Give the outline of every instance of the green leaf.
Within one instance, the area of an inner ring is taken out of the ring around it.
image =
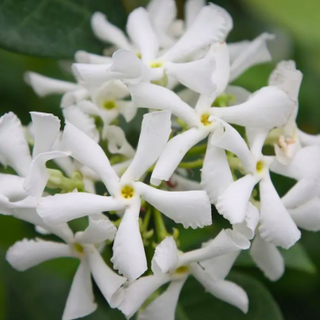
[[[249,311],[246,315],[236,308],[215,298],[210,293],[205,293],[203,287],[193,279],[188,280],[182,292],[180,302],[180,306],[177,310],[177,320],[184,320],[212,319],[227,320],[282,320],[283,318],[277,304],[265,286],[258,281],[246,275],[240,273],[232,272],[228,279],[236,283],[240,286],[247,292],[249,299]]]
[[[0,320],[6,319],[5,318],[6,309],[5,304],[5,289],[3,284],[2,275],[0,272]]]
[[[0,0],[0,46],[8,50],[31,55],[61,59],[66,58],[73,58],[74,53],[78,50],[84,50],[99,54],[105,46],[93,36],[90,26],[90,19],[93,12],[100,11],[106,14],[111,22],[124,29],[126,18],[126,12],[120,0],[97,0],[93,1],[75,0]]]

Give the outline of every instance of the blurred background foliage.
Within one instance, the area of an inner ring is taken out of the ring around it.
[[[91,13],[97,10],[105,12],[110,20],[122,28],[125,26],[126,14],[139,5],[143,5],[148,1],[142,0],[46,0],[40,2],[36,0],[0,0],[0,47],[0,88],[1,114],[10,111],[15,112],[26,125],[30,120],[29,111],[41,111],[53,113],[61,117],[58,96],[39,99],[23,81],[23,72],[30,70],[61,79],[72,80],[72,75],[66,71],[75,50],[80,49],[100,53],[103,47],[91,34],[89,22]],[[234,28],[228,39],[229,42],[252,39],[264,31],[275,33],[277,37],[270,46],[274,62],[252,68],[235,82],[253,92],[266,84],[270,73],[278,61],[285,59],[294,59],[304,75],[299,99],[300,109],[298,120],[299,127],[309,133],[320,133],[319,87],[320,83],[320,0],[218,0],[214,2],[226,8],[234,18]],[[237,262],[235,270],[229,278],[240,284],[248,291],[250,299],[250,311],[248,316],[244,316],[234,308],[204,293],[202,288],[192,280],[188,282],[182,293],[182,299],[177,311],[177,320],[220,319],[275,320],[320,319],[320,251],[318,245],[320,241],[320,233],[303,232],[301,243],[284,253],[287,269],[285,275],[275,283],[266,280],[258,269],[254,267],[249,255],[244,253]],[[0,320],[17,320],[60,319],[75,270],[78,262],[64,259],[48,262],[23,273],[13,270],[6,262],[4,256],[8,247],[18,240],[37,236],[32,226],[7,216],[0,216]],[[214,234],[222,218],[214,215],[214,226],[200,230],[191,231],[181,230],[181,245],[183,250],[194,248]],[[85,319],[100,320],[116,320],[125,318],[118,312],[109,309],[96,288],[99,310]],[[287,179],[273,176],[279,192],[282,196],[293,183]],[[183,0],[177,0],[179,16],[183,17]],[[242,274],[253,276],[256,280]],[[269,289],[271,296],[265,288]]]

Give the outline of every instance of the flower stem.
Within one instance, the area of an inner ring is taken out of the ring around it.
[[[165,226],[162,215],[156,208],[153,212],[155,224],[157,235],[158,241],[160,242],[164,239],[165,239],[168,234],[168,233]]]
[[[186,162],[181,162],[178,167],[183,168],[195,168],[202,167],[203,163],[203,159],[200,159],[198,160]]]

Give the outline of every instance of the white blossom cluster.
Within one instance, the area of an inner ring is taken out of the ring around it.
[[[241,251],[249,249],[253,260],[269,279],[278,280],[284,272],[284,261],[277,247],[288,249],[300,239],[300,228],[315,231],[320,230],[320,169],[320,138],[303,133],[297,128],[298,96],[302,75],[293,61],[281,61],[270,76],[268,85],[253,93],[228,84],[250,67],[271,60],[266,43],[274,37],[266,33],[251,41],[226,43],[226,39],[233,26],[232,18],[223,8],[197,0],[187,0],[185,7],[185,22],[176,18],[177,11],[173,0],[152,0],[146,8],[137,8],[129,15],[125,33],[109,22],[104,14],[97,12],[92,16],[91,25],[96,37],[112,45],[103,57],[83,51],[77,52],[72,68],[76,83],[52,79],[32,72],[27,73],[26,80],[38,95],[62,94],[61,107],[66,121],[62,131],[57,116],[31,111],[32,124],[24,128],[14,113],[2,115],[0,122],[0,161],[2,165],[11,167],[16,174],[0,173],[0,208],[2,213],[34,224],[38,232],[44,235],[51,232],[64,242],[24,239],[14,244],[7,252],[7,261],[16,269],[22,271],[53,258],[68,257],[79,259],[80,263],[72,283],[62,319],[67,320],[86,316],[97,308],[93,294],[91,276],[110,306],[121,310],[128,319],[138,312],[137,320],[173,320],[180,292],[187,278],[192,275],[214,296],[246,312],[249,304],[246,292],[236,284],[225,279]],[[201,228],[212,224],[212,204],[230,224],[230,229],[223,230],[199,249],[187,252],[180,251],[178,230],[168,233],[162,215],[187,228]],[[128,142],[118,120],[121,115],[129,125],[140,107],[147,109],[142,121],[139,141],[136,150]],[[280,198],[270,178],[270,171],[298,180],[284,197]],[[89,223],[86,229],[74,233],[68,225],[69,221],[85,217]],[[196,167],[201,168],[201,183],[191,180],[189,171]],[[145,250],[146,246],[155,248],[150,271]],[[106,246],[112,247],[113,257],[107,262],[101,255]],[[104,184],[105,194],[97,194],[97,181]],[[265,156],[262,151],[264,146],[271,146],[274,151]],[[160,294],[158,289],[168,283],[167,289]],[[191,156],[197,160],[186,161]]]

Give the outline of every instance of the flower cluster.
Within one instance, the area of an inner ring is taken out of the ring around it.
[[[187,278],[192,275],[214,296],[247,313],[249,301],[246,292],[236,284],[225,279],[241,251],[249,249],[253,260],[269,279],[278,280],[284,272],[284,261],[277,247],[288,249],[300,239],[300,228],[315,231],[320,230],[320,191],[319,187],[320,137],[305,134],[297,128],[298,96],[302,75],[293,61],[281,61],[270,76],[268,85],[253,93],[229,84],[251,66],[269,61],[271,57],[266,44],[275,37],[266,33],[251,41],[226,43],[226,39],[233,26],[232,18],[223,8],[197,0],[186,0],[185,21],[177,20],[174,0],[152,0],[146,8],[136,8],[128,17],[126,34],[108,21],[106,16],[99,12],[92,14],[91,25],[95,36],[111,45],[102,56],[82,51],[77,52],[72,67],[75,83],[52,79],[32,72],[26,73],[26,81],[39,96],[62,93],[61,106],[66,121],[62,131],[58,117],[51,114],[32,112],[30,125],[24,128],[14,113],[4,114],[0,120],[0,163],[11,167],[16,174],[0,173],[0,212],[28,222],[44,235],[50,233],[60,238],[60,242],[24,239],[14,244],[7,252],[7,261],[16,269],[22,271],[53,258],[68,257],[79,259],[80,263],[72,284],[63,315],[64,320],[86,316],[96,309],[92,288],[91,275],[111,308],[118,308],[129,318],[139,311],[138,320],[173,320],[180,292]],[[179,231],[175,228],[168,233],[163,215],[186,228],[202,228],[212,224],[212,204],[230,224],[230,229],[224,229],[199,249],[187,252],[179,251]],[[147,109],[143,117],[138,145],[134,150],[120,125],[123,117],[128,124],[136,117],[138,108]],[[284,197],[280,198],[270,178],[270,171],[298,180]],[[79,218],[86,219],[88,228],[74,233],[67,222]],[[195,168],[201,168],[201,182],[190,180],[190,172]],[[106,246],[112,247],[112,258],[108,262],[101,256]],[[149,271],[145,247],[155,249]],[[154,295],[166,283],[170,285],[160,294]]]

